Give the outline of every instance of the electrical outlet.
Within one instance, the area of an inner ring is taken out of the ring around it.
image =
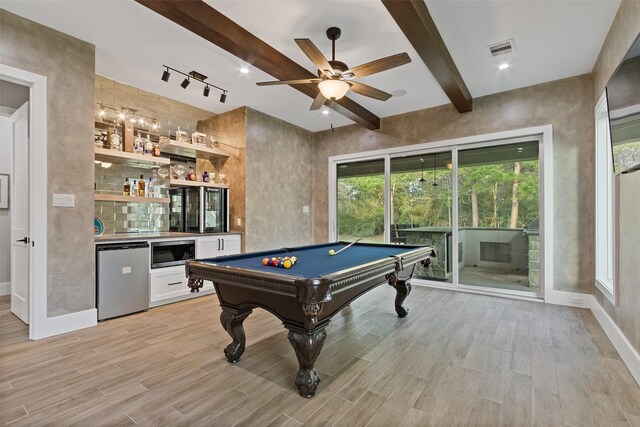
[[[59,207],[75,207],[75,194],[53,194],[52,202],[52,206]]]
[[[303,206],[303,213],[309,213],[310,211],[310,207],[308,206]]]
[[[242,220],[239,216],[236,220],[236,225],[238,226],[242,226]]]

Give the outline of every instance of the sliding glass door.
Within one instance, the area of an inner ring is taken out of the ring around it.
[[[376,160],[344,163],[337,166],[337,239],[343,241],[353,241],[361,237],[363,242],[375,242],[380,243],[384,242],[384,229],[385,203],[384,198],[385,190],[385,159],[377,159]]]
[[[458,151],[458,243],[460,247],[457,267],[459,284],[537,293],[539,289],[540,258],[539,233],[540,227],[538,141],[532,141],[462,150]]]
[[[453,274],[451,254],[452,238],[452,151],[440,152],[390,158],[390,199],[391,215],[389,241],[393,243],[416,245],[430,245],[434,247],[438,256],[433,259],[430,268],[417,267],[416,277],[445,282],[452,282]]]
[[[334,204],[330,234],[340,240],[352,241],[360,237],[367,242],[383,242],[404,245],[432,245],[437,254],[428,268],[418,267],[413,277],[428,284],[449,286],[528,296],[541,296],[542,262],[544,251],[541,230],[542,217],[541,192],[542,184],[541,135],[535,136],[443,146],[435,149],[424,144],[421,150],[411,145],[412,151],[386,150],[368,158],[335,160],[332,164],[335,186],[332,190]]]

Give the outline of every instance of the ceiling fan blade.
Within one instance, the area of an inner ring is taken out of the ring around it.
[[[322,53],[310,39],[294,39],[294,40],[306,55],[318,69],[326,74],[333,75],[334,71],[332,67],[326,58]]]
[[[381,90],[375,88],[358,82],[352,81],[347,82],[351,85],[351,89],[355,92],[362,95],[379,100],[384,101],[388,100],[392,95]]]
[[[259,86],[267,86],[271,85],[290,84],[288,85],[297,84],[301,84],[318,83],[322,81],[323,80],[319,78],[317,79],[309,79],[291,80],[277,81],[261,82],[255,83]]]
[[[324,103],[325,103],[326,99],[322,94],[320,91],[312,103],[310,109],[311,111],[320,109]]]
[[[404,52],[379,59],[357,66],[349,70],[345,73],[352,73],[356,77],[362,77],[377,73],[397,67],[411,62],[409,55]]]

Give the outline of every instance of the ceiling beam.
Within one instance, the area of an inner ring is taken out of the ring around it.
[[[171,0],[167,1],[147,0],[135,0],[140,4],[152,10],[173,22],[198,35],[246,62],[267,73],[279,80],[287,80],[313,78],[318,77],[295,62],[201,0]],[[377,130],[380,126],[380,118],[349,98],[345,97],[335,101],[327,101],[325,105],[368,129]],[[313,99],[317,96],[319,90],[316,85],[292,85],[292,87]]]
[[[382,0],[382,2],[435,78],[453,104],[460,113],[472,111],[472,98],[423,0]]]

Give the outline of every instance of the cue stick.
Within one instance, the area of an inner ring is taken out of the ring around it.
[[[347,249],[356,243],[363,239],[363,237],[362,237],[358,239],[349,244],[343,248],[336,252],[335,252],[334,256]]]

